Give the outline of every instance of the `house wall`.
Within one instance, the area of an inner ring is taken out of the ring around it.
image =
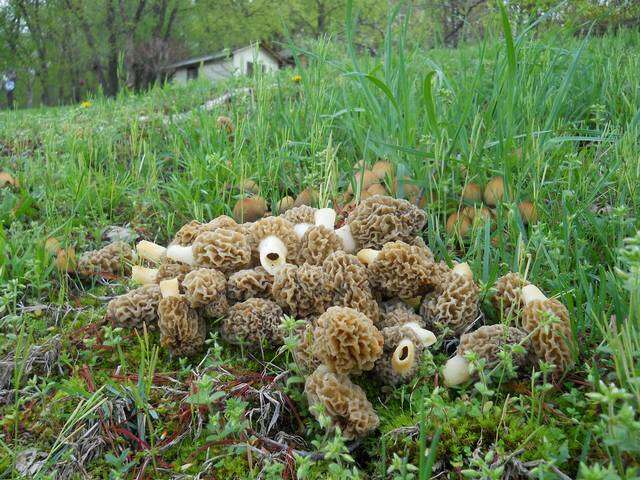
[[[265,66],[265,71],[270,73],[279,69],[278,62],[267,53],[256,45],[253,45],[234,51],[232,60],[234,71],[240,74],[247,75],[247,63],[250,62],[257,63]]]
[[[176,70],[174,74],[171,78],[172,82],[183,85],[187,82],[187,69],[185,68],[181,68]]]
[[[199,71],[199,77],[205,77],[213,82],[226,78],[232,75],[233,71],[233,67],[230,60],[226,59],[207,63],[202,66]]]

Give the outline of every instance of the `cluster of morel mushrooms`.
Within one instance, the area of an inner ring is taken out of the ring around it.
[[[554,365],[559,374],[571,365],[569,318],[567,308],[512,272],[499,279],[492,301],[501,314],[517,326],[487,325],[473,330],[480,315],[480,290],[467,263],[450,266],[436,260],[419,235],[427,220],[424,211],[408,201],[374,194],[357,205],[338,229],[334,209],[296,206],[279,215],[241,224],[225,215],[206,223],[191,222],[183,226],[167,248],[144,240],[137,244],[137,255],[124,242],[114,243],[100,250],[86,253],[78,260],[82,270],[115,271],[124,263],[139,263],[131,267],[131,278],[142,286],[110,301],[106,315],[114,324],[125,327],[158,326],[162,345],[176,355],[192,355],[203,347],[212,320],[221,319],[219,330],[223,340],[252,350],[283,345],[282,317],[286,315],[306,320],[295,354],[296,361],[307,374],[305,391],[310,405],[320,404],[346,438],[362,437],[377,427],[379,419],[364,391],[350,379],[368,372],[385,384],[394,386],[411,380],[417,372],[422,352],[440,340],[459,338],[458,352],[442,369],[445,385],[452,386],[464,383],[476,375],[466,354],[472,352],[490,368],[498,365],[505,344],[523,346],[514,350],[513,366],[520,369],[541,359]],[[551,315],[556,321],[543,322]]]

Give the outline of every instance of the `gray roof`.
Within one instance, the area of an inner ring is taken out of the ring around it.
[[[214,61],[220,60],[226,58],[233,53],[229,50],[224,50],[214,54],[201,56],[192,58],[163,66],[162,69],[167,70],[194,65],[199,65],[203,63],[208,63]]]

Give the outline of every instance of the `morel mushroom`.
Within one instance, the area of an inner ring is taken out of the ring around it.
[[[317,209],[313,207],[307,205],[303,205],[291,208],[280,216],[294,225],[301,224],[306,224],[313,225],[315,222],[315,213]]]
[[[522,324],[524,329],[531,334],[531,340],[533,351],[538,359],[554,365],[556,375],[565,372],[573,364],[572,355],[573,340],[568,310],[558,299],[549,299],[534,285],[528,285],[522,288],[522,297],[525,306],[522,313]]]
[[[130,264],[134,259],[134,253],[130,246],[123,242],[119,241],[110,244],[100,249],[83,253],[78,260],[78,269],[79,273],[91,274],[94,273],[98,274],[103,273],[116,275],[123,274],[128,274],[130,271]]]
[[[272,294],[273,276],[268,273],[263,267],[257,267],[253,269],[246,269],[233,273],[229,278],[227,284],[227,295],[230,300],[234,302],[241,302],[253,298],[271,298]]]
[[[527,333],[515,327],[508,327],[501,324],[496,325],[483,326],[473,332],[461,335],[456,355],[448,361],[443,369],[444,382],[448,386],[454,386],[464,383],[472,378],[469,361],[464,355],[472,351],[480,359],[486,360],[485,367],[492,370],[500,361],[500,354],[504,349],[506,345],[522,345],[524,353],[514,353],[512,359],[516,368],[524,367],[529,362],[528,349],[530,348]]]
[[[155,328],[158,318],[157,310],[161,297],[160,287],[156,285],[148,285],[130,291],[123,295],[114,298],[108,303],[106,318],[111,321],[117,326],[125,328],[140,328],[144,322],[151,329]]]
[[[410,305],[400,300],[396,299],[387,302],[383,302],[381,310],[381,319],[377,327],[380,329],[402,325],[406,323],[415,323],[424,328],[424,321],[422,317],[414,312],[414,310]]]
[[[281,217],[269,217],[258,221],[253,224],[250,229],[252,245],[252,252],[259,257],[260,263],[265,270],[270,274],[274,274],[276,270],[287,262],[287,255],[294,259],[298,252],[299,243],[292,224],[288,221]]]
[[[176,233],[171,243],[182,246],[188,246],[192,245],[196,238],[201,233],[205,230],[204,224],[196,220],[192,220],[186,224],[181,227]]]
[[[321,265],[328,256],[334,252],[343,249],[342,239],[337,235],[333,229],[322,225],[316,225],[307,229],[300,239],[300,248],[298,256],[298,263],[307,263],[313,265]]]
[[[491,299],[493,305],[497,312],[499,312],[502,318],[519,318],[524,305],[522,297],[522,288],[530,283],[516,273],[510,272],[497,280],[494,286],[496,293]]]
[[[314,333],[314,344],[313,348],[314,356],[317,358],[333,372],[347,374],[358,374],[373,368],[375,361],[382,355],[383,337],[370,319],[358,311],[351,308],[334,306],[330,308],[318,318]]]
[[[141,259],[149,261],[155,264],[159,263],[165,258],[166,254],[166,247],[161,246],[154,243],[146,240],[141,240],[136,246],[136,250],[138,255]]]
[[[392,198],[388,196],[374,195],[360,203],[351,213],[347,219],[347,223],[351,235],[360,248],[367,248],[380,249],[385,243],[395,241],[403,241],[409,243],[422,229],[426,223],[426,215],[421,209],[405,200]]]
[[[202,268],[193,270],[187,274],[182,282],[182,286],[186,297],[189,301],[192,308],[201,309],[205,316],[212,318],[216,318],[225,315],[229,307],[226,295],[227,280],[223,274],[217,270]]]
[[[372,405],[368,400],[362,388],[352,383],[348,376],[331,372],[325,365],[320,365],[307,379],[305,383],[305,392],[312,414],[316,416],[314,405],[322,405],[324,412],[332,419],[332,429],[339,428],[345,438],[350,439],[365,436],[378,427],[379,419]]]
[[[385,328],[381,332],[384,339],[384,353],[375,363],[375,373],[383,383],[394,386],[408,381],[413,378],[418,368],[422,351],[436,342],[436,336],[431,332],[423,328],[417,323],[411,322]]]
[[[272,291],[273,298],[283,308],[298,318],[304,318],[314,315],[321,315],[329,305],[332,299],[332,293],[329,288],[325,273],[321,267],[305,264],[299,267],[291,264],[287,264],[277,270],[274,276]]]
[[[244,345],[252,350],[259,350],[265,340],[268,345],[274,347],[282,345],[284,338],[284,333],[281,328],[283,313],[281,308],[273,301],[257,298],[253,298],[234,305],[230,307],[221,325],[221,334],[226,341],[233,344]]]
[[[479,314],[479,294],[480,290],[473,280],[473,275],[467,263],[462,263],[455,266],[443,279],[441,285],[434,294],[426,296],[420,308],[420,312],[428,327],[432,328],[439,334],[448,329],[448,336],[456,336],[460,335],[475,322]]]
[[[167,348],[176,356],[190,356],[198,352],[203,347],[206,337],[206,325],[204,321],[190,305],[186,297],[179,293],[178,279],[160,281],[160,289],[163,297],[158,304],[158,313],[161,345]]]

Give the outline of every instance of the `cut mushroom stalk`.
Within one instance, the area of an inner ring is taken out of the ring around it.
[[[136,248],[138,256],[143,259],[155,263],[160,263],[160,262],[167,252],[167,248],[146,240],[142,240],[137,244]]]
[[[352,254],[356,251],[356,242],[351,232],[351,230],[348,224],[345,224],[344,226],[334,231],[336,234],[342,241],[345,252]]]
[[[428,347],[436,343],[437,339],[434,333],[429,330],[422,328],[418,323],[414,322],[409,322],[403,326],[412,330],[412,331],[418,338],[424,347]]]
[[[144,285],[155,284],[157,279],[158,269],[150,268],[139,266],[134,265],[132,268],[131,280],[135,282]]]
[[[163,298],[174,297],[180,295],[179,287],[179,283],[177,277],[172,279],[164,280],[159,283],[160,290]]]
[[[380,251],[372,249],[361,249],[357,254],[357,257],[363,264],[368,265],[372,264],[377,258],[380,253]]]
[[[400,375],[403,375],[409,373],[415,364],[415,346],[411,340],[405,338],[400,341],[393,353],[391,361],[392,369]]]
[[[314,214],[315,226],[323,226],[332,230],[334,229],[334,227],[336,216],[336,211],[330,208],[324,208],[316,210]]]
[[[442,372],[445,384],[449,387],[457,386],[468,381],[471,377],[469,370],[469,363],[462,355],[457,355],[448,360],[444,367]]]
[[[525,305],[526,305],[536,300],[544,301],[548,299],[542,292],[539,288],[534,285],[529,285],[522,287],[522,298]]]
[[[196,263],[194,256],[193,249],[191,246],[170,245],[167,249],[166,254],[167,258],[183,263],[190,265],[195,265]]]
[[[276,236],[268,236],[261,241],[259,245],[259,251],[260,263],[265,270],[273,276],[277,270],[286,263],[287,251],[286,244]]]
[[[468,264],[469,263],[464,262],[458,264],[453,267],[452,271],[457,274],[461,276],[465,277],[469,279],[473,279],[473,274]]]
[[[314,225],[307,223],[302,223],[294,225],[294,231],[298,239],[302,239],[302,238],[309,228],[310,228]]]

